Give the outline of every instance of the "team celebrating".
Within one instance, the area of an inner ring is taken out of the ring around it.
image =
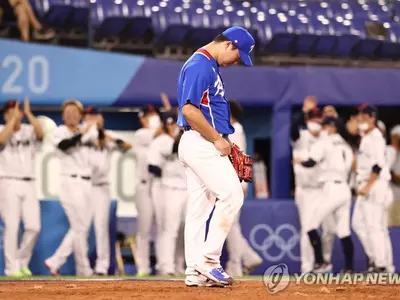
[[[241,27],[231,27],[194,53],[183,65],[178,81],[178,108],[171,107],[163,94],[164,107],[162,111],[151,105],[145,107],[138,114],[141,126],[135,133],[132,145],[107,129],[101,112],[90,106],[85,108],[78,100],[66,100],[62,106],[62,119],[64,123],[52,131],[51,140],[60,160],[62,181],[59,197],[70,224],[70,228],[55,253],[43,262],[52,275],[57,275],[70,254],[74,253],[77,276],[107,275],[110,264],[109,217],[110,200],[109,179],[112,152],[133,150],[136,156],[138,180],[136,191],[137,224],[135,261],[139,278],[151,275],[150,252],[150,239],[154,223],[156,228],[155,243],[158,275],[185,275],[185,285],[192,287],[227,286],[233,284],[233,277],[243,276],[262,263],[262,259],[249,245],[241,233],[239,215],[251,176],[251,158],[245,154],[246,140],[243,129],[238,120],[242,108],[235,102],[226,100],[224,84],[218,68],[240,63],[252,66],[250,55],[255,43],[251,34]],[[304,102],[302,114],[292,122],[291,134],[295,180],[295,198],[301,226],[301,272],[325,273],[332,270],[331,257],[335,235],[340,239],[345,261],[344,273],[354,272],[354,255],[351,227],[357,235],[368,258],[367,270],[371,272],[394,272],[391,242],[388,230],[388,211],[394,199],[390,183],[392,177],[399,181],[398,141],[388,149],[383,133],[378,127],[377,113],[374,107],[364,105],[359,108],[357,119],[351,119],[355,129],[342,123],[334,107],[328,106],[319,111],[316,97],[307,97]],[[28,267],[40,229],[40,207],[35,191],[35,153],[44,137],[43,129],[31,111],[28,97],[22,107],[18,101],[6,101],[4,108],[5,125],[0,125],[0,211],[5,227],[4,235],[5,273],[9,276],[28,276],[32,274]],[[92,222],[95,228],[97,260],[93,270],[88,259],[88,236]],[[226,272],[221,265],[220,258],[225,240],[228,246],[229,258]],[[21,218],[24,224],[24,234],[19,248],[17,235]],[[350,216],[352,188],[356,194],[354,214]],[[400,128],[394,127],[392,135],[400,136]],[[21,123],[25,116],[29,124]]]
[[[291,130],[295,184],[295,200],[298,208],[301,227],[301,272],[325,273],[332,271],[331,257],[335,234],[340,239],[345,261],[342,273],[354,273],[353,242],[351,238],[351,228],[353,229],[361,243],[367,256],[366,272],[394,273],[392,247],[388,229],[388,221],[389,211],[394,199],[390,182],[392,177],[398,176],[394,167],[397,160],[399,126],[394,127],[391,134],[393,146],[386,146],[385,128],[380,127],[376,109],[368,105],[360,105],[357,116],[351,118],[347,124],[342,123],[334,107],[326,106],[321,113],[317,106],[317,98],[309,96],[304,101],[302,114],[293,120]],[[352,218],[350,214],[352,189],[356,199]],[[318,229],[322,230],[321,236]]]

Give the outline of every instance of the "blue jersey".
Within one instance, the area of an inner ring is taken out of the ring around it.
[[[207,51],[203,49],[199,49],[185,63],[181,70],[178,81],[178,104],[179,106],[178,125],[182,127],[190,126],[182,114],[182,107],[189,102],[199,108],[209,123],[221,134],[230,134],[234,133],[234,129],[230,122],[230,106],[225,96],[224,84],[219,73],[219,68],[217,63]]]

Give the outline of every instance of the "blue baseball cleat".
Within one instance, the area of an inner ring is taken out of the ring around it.
[[[232,285],[234,281],[232,277],[227,274],[222,267],[205,269],[200,267],[196,265],[195,270],[202,274],[202,275],[215,282],[222,285]]]

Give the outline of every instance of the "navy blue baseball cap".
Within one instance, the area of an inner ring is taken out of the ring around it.
[[[333,117],[327,117],[322,121],[322,125],[335,125],[333,126],[338,127],[339,123],[337,122],[339,122],[337,118]]]
[[[100,112],[98,108],[91,106],[87,106],[84,111],[84,114],[91,115],[95,115],[100,114]]]
[[[9,100],[4,103],[3,108],[4,113],[10,109],[14,108],[17,105],[18,101],[16,100]],[[22,108],[20,105],[19,109],[22,110]]]
[[[153,105],[149,104],[150,105],[147,105],[141,108],[138,113],[138,116],[141,117],[145,116],[150,113],[154,112],[159,114],[159,109],[157,108]]]
[[[358,112],[361,114],[366,114],[371,116],[372,117],[377,117],[377,109],[373,106],[366,104],[362,104],[362,105],[358,107]]]
[[[322,117],[322,114],[320,110],[318,110],[320,109],[316,107],[312,109],[306,113],[305,118],[308,119],[318,119]]]
[[[175,111],[171,110],[169,111],[163,112],[161,115],[162,122],[166,125],[168,124],[172,124],[177,122],[177,115]]]
[[[253,49],[255,45],[255,41],[251,34],[245,29],[241,27],[235,26],[229,28],[222,33],[225,37],[229,39],[239,50],[240,57],[243,63],[248,66],[253,66],[250,56],[250,54]]]

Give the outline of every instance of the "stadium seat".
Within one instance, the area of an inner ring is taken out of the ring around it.
[[[95,39],[108,38],[114,38],[120,36],[120,35],[127,25],[128,19],[119,17],[112,17],[105,19],[96,30],[95,35]]]
[[[126,25],[120,34],[121,37],[134,41],[139,42],[149,43],[153,40],[154,36],[154,32],[152,24],[152,19],[145,17],[134,17],[127,19]]]
[[[185,37],[185,44],[188,46],[192,48],[199,48],[206,44],[207,44],[212,40],[220,33],[218,29],[208,28],[191,28]]]
[[[73,13],[75,7],[63,5],[52,5],[43,17],[42,21],[46,26],[51,27],[57,29],[65,29],[69,27],[68,24],[69,20]]]

